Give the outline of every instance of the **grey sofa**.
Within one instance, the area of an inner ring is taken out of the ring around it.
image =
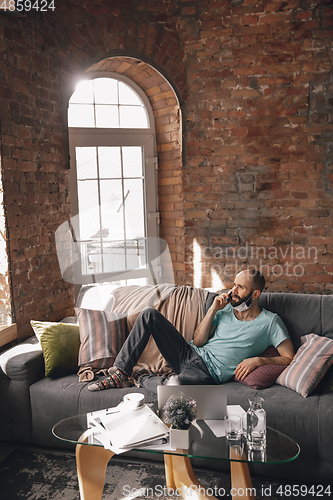
[[[1,401],[0,424],[0,440],[54,447],[63,447],[64,443],[54,438],[51,432],[53,425],[63,418],[107,407],[115,406],[122,400],[125,393],[136,391],[144,393],[146,402],[156,403],[156,394],[149,392],[144,388],[131,388],[93,392],[87,390],[88,383],[80,383],[76,374],[53,379],[44,377],[44,363],[41,349],[35,338],[30,338],[24,345],[16,346],[0,356],[0,365],[6,370],[0,369],[0,393]],[[301,453],[297,460],[287,464],[268,466],[255,466],[255,471],[267,475],[296,480],[330,484],[333,474],[333,393],[325,393],[317,389],[306,399],[290,389],[275,384],[258,392],[264,399],[268,425],[288,435],[298,442],[301,448]],[[294,294],[263,293],[260,299],[260,306],[279,314],[287,326],[296,351],[300,345],[300,337],[305,334],[312,333],[333,338],[333,296]],[[248,398],[253,396],[259,391],[232,380],[227,383],[228,404],[239,404],[246,410],[248,406]],[[199,461],[195,464],[210,467],[225,468],[225,464],[215,461]],[[206,311],[211,304],[215,294],[209,292],[205,305]],[[100,308],[110,307],[109,299]],[[91,309],[97,306],[93,303]]]

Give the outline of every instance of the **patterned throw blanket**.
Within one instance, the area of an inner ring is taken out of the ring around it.
[[[205,303],[209,292],[205,290],[188,286],[180,286],[168,284],[162,284],[158,286],[152,285],[139,286],[135,285],[116,288],[112,293],[114,301],[112,308],[112,312],[122,313],[127,316],[127,323],[128,331],[131,330],[137,317],[144,307],[154,307],[166,317],[184,337],[188,343],[192,339],[195,329],[204,317]],[[135,368],[144,368],[151,374],[159,375],[172,374],[172,371],[160,353],[153,338],[151,337]],[[102,373],[106,376],[110,373],[105,369],[94,369],[89,366],[83,366],[79,368],[78,374],[80,382],[85,382],[93,380],[96,374]]]
[[[114,300],[112,311],[126,314],[129,332],[131,330],[138,315],[143,308],[147,306],[154,307],[166,317],[184,337],[188,343],[192,339],[194,331],[203,318],[206,299],[209,292],[205,290],[188,286],[165,285],[157,287],[152,285],[121,287],[117,289],[113,292]],[[159,375],[172,373],[172,371],[160,353],[153,338],[151,337],[135,368],[145,368],[149,373]]]

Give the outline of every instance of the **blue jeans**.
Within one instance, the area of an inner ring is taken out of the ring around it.
[[[174,373],[178,374],[178,383],[186,385],[195,384],[199,384],[206,385],[215,383],[209,372],[207,367],[203,360],[172,324],[156,309],[147,307],[139,315],[130,333],[115,360],[114,365],[125,373],[130,376],[134,367],[152,335],[160,352]],[[140,378],[140,384],[145,376],[145,387],[156,392],[156,386],[166,382],[166,377],[157,377],[153,375],[147,375]]]

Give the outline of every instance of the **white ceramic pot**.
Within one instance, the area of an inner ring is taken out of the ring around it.
[[[190,436],[189,429],[185,430],[177,429],[170,428],[170,443],[171,447],[175,449],[179,449],[188,450],[190,445]]]

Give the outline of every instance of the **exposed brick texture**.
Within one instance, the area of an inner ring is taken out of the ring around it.
[[[187,250],[195,237],[202,249],[203,284],[209,287],[213,267],[226,286],[240,265],[249,264],[262,269],[268,280],[268,288],[274,290],[331,293],[333,289],[331,267],[332,257],[332,148],[333,144],[332,97],[333,92],[332,49],[332,32],[329,27],[332,11],[327,2],[246,2],[239,8],[230,9],[226,2],[210,1],[210,9],[200,13],[196,22],[196,34],[184,39],[184,49],[189,63],[189,97],[186,102],[188,119],[187,164],[184,168],[184,195]],[[189,273],[191,268],[191,250],[188,254]],[[189,23],[183,18],[181,23],[185,30]]]
[[[269,290],[332,293],[333,230],[332,226],[333,184],[333,130],[332,7],[329,0],[258,1],[246,0],[238,7],[232,7],[229,0],[184,1],[180,0],[87,0],[55,0],[56,10],[45,13],[33,11],[20,18],[0,15],[0,102],[3,148],[3,173],[8,226],[14,318],[17,322],[20,340],[31,334],[29,319],[57,320],[73,311],[73,289],[62,280],[56,257],[54,234],[58,226],[70,216],[66,107],[76,81],[83,73],[98,64],[127,75],[141,86],[152,103],[156,119],[159,161],[159,198],[162,215],[161,234],[170,244],[178,283],[198,283],[198,270],[202,272],[201,285],[212,286],[213,282],[228,285],[237,269],[244,263],[260,267],[267,276]],[[193,253],[195,240],[201,251]]]

